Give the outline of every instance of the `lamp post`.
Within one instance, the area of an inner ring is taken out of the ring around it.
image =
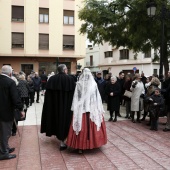
[[[165,55],[164,51],[165,49],[165,20],[167,16],[169,13],[169,12],[165,5],[164,1],[163,0],[161,9],[160,13],[161,27],[161,37],[160,52],[160,63],[159,74],[159,78],[162,83],[163,79],[163,59],[165,58],[164,54]],[[156,5],[155,1],[151,0],[147,3],[147,13],[149,17],[153,17],[155,16],[157,4]]]

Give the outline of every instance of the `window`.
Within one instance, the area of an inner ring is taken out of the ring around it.
[[[150,50],[144,54],[144,58],[151,58],[151,50]]]
[[[24,48],[24,33],[14,33],[13,31],[12,36],[12,48]]]
[[[49,49],[49,34],[39,34],[39,49],[41,49],[45,50]]]
[[[12,21],[19,21],[23,22],[24,20],[24,7],[22,6],[12,6]]]
[[[157,69],[153,69],[153,74],[156,75],[157,75]]]
[[[106,51],[105,53],[104,51],[105,57],[105,58],[109,57],[113,57],[113,52],[111,51]]]
[[[90,66],[93,66],[93,56],[90,56]]]
[[[47,8],[39,8],[39,22],[42,23],[49,23],[49,9]]]
[[[64,10],[64,22],[63,20],[64,24],[73,25],[74,25],[74,11]]]
[[[127,49],[123,49],[121,50],[120,51],[120,60],[123,59],[129,59],[129,50]]]
[[[74,50],[74,38],[75,40],[74,35],[63,35],[63,49],[66,50]]]
[[[88,45],[88,48],[94,47],[92,45]]]

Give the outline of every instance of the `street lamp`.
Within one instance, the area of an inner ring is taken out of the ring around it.
[[[162,83],[163,79],[163,60],[165,56],[163,55],[165,55],[164,51],[165,47],[165,20],[167,17],[168,14],[169,16],[169,12],[164,3],[164,2],[163,0],[161,9],[160,13],[161,27],[161,38],[160,53],[160,65],[159,74],[159,78]],[[149,17],[153,17],[155,16],[157,4],[153,1],[155,0],[150,0],[147,4],[147,13]]]

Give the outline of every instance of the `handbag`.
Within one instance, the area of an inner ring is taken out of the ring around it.
[[[127,96],[125,97],[131,98],[132,94],[132,92],[128,91],[127,89],[124,94],[124,96]]]

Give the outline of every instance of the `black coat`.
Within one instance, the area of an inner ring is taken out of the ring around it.
[[[110,82],[106,85],[106,89],[105,91],[108,96],[107,109],[107,110],[114,111],[119,111],[120,107],[120,100],[121,90],[120,85],[117,81],[115,84],[111,84]],[[112,92],[115,94],[112,96],[110,96],[111,91]]]
[[[0,75],[0,120],[5,121],[13,121],[14,117],[14,110],[15,108],[20,110],[20,112],[23,108],[23,105],[21,101],[20,97],[18,93],[16,85],[14,81],[8,77],[3,75]]]
[[[39,91],[41,86],[41,78],[39,77],[33,77],[32,80],[33,80],[34,88],[35,91]]]
[[[95,80],[97,84],[99,92],[101,96],[102,101],[102,103],[105,98],[105,93],[106,81],[102,78],[97,78],[96,76]]]
[[[65,140],[68,134],[72,118],[72,113],[71,108],[73,97],[75,87],[75,83],[72,77],[67,75],[63,73],[59,73],[59,74],[52,76],[47,83],[45,97],[42,114],[41,125],[41,133],[46,133],[46,136],[50,136],[54,135],[60,140]]]

